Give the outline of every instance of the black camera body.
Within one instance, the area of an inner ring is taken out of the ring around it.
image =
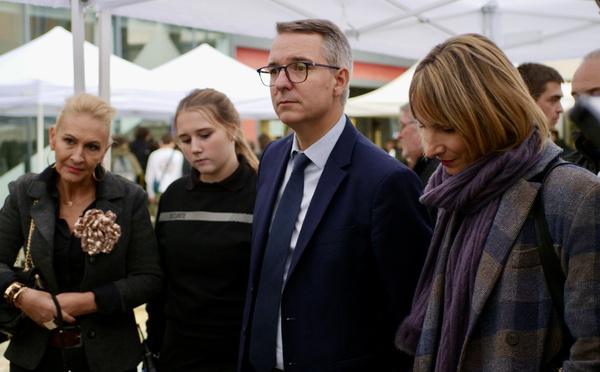
[[[583,96],[578,98],[574,107],[570,112],[570,116],[581,133],[595,148],[600,149],[600,97]]]

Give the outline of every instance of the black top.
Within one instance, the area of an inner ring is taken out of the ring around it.
[[[93,260],[92,256],[88,257],[81,247],[81,240],[73,234],[70,230],[67,222],[59,217],[59,208],[60,202],[56,182],[57,175],[55,170],[50,176],[48,184],[48,192],[55,201],[56,209],[56,218],[57,222],[55,226],[53,258],[55,273],[59,289],[57,293],[72,292],[79,292],[85,269],[85,259],[87,257]],[[95,302],[100,313],[110,313],[120,309],[120,297],[117,289],[113,282],[106,285],[92,290],[95,296]],[[96,208],[96,201],[94,200],[84,211],[82,215],[90,209]],[[96,193],[100,192],[97,187]]]
[[[237,354],[244,302],[249,270],[251,235],[251,221],[255,198],[257,175],[244,159],[240,158],[240,166],[230,177],[219,183],[204,183],[199,180],[199,173],[193,168],[191,174],[173,182],[161,196],[156,227],[157,236],[167,283],[163,303],[159,300],[149,304],[148,339],[153,351],[160,351],[166,319],[182,334],[196,338],[198,352],[210,355],[231,355],[234,359]],[[214,350],[230,344],[231,350]]]
[[[417,161],[413,170],[419,177],[424,186],[426,186],[430,178],[436,170],[440,163],[437,159],[433,158],[433,159],[421,156]],[[434,226],[437,218],[437,208],[430,206],[426,206],[428,212],[431,219],[431,222]]]
[[[413,170],[419,177],[424,186],[427,185],[428,181],[431,176],[435,171],[439,165],[439,160],[435,159],[431,159],[423,156],[421,156],[417,161],[413,169]]]

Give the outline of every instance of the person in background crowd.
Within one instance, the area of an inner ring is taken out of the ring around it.
[[[82,94],[69,98],[49,133],[49,142],[57,161],[39,174],[26,174],[8,186],[10,193],[0,213],[0,290],[4,293],[3,301],[21,310],[24,316],[5,353],[12,372],[39,371],[108,372],[135,371],[143,353],[136,327],[133,309],[160,292],[162,276],[156,243],[147,209],[145,193],[140,187],[102,169],[101,161],[109,147],[110,125],[115,110],[98,97]],[[31,264],[40,276],[34,287],[25,287],[12,267],[21,246],[30,252]]]
[[[113,135],[113,142],[111,152],[111,171],[115,174],[119,175],[131,181],[139,184],[144,181],[140,180],[144,177],[144,172],[135,156],[129,149],[129,145],[127,140],[125,137],[117,135]]]
[[[250,278],[243,321],[240,357],[240,371],[269,372],[280,370],[295,372],[334,371],[397,371],[402,363],[402,355],[393,349],[393,334],[401,319],[408,313],[411,299],[429,242],[431,229],[427,213],[418,200],[422,187],[416,175],[360,134],[343,112],[348,95],[352,57],[348,39],[335,24],[324,20],[301,20],[277,24],[278,35],[273,42],[268,65],[258,70],[263,84],[270,86],[273,105],[280,120],[294,130],[292,134],[268,146],[261,159],[254,216]]]
[[[257,156],[260,158],[265,149],[272,141],[270,137],[265,133],[261,133],[258,137],[258,149]]]
[[[544,115],[531,97],[518,72],[499,48],[490,40],[480,35],[467,34],[453,37],[435,47],[417,66],[409,91],[411,108],[421,128],[426,156],[439,158],[441,165],[432,176],[421,199],[423,203],[437,207],[439,212],[435,231],[410,315],[403,322],[397,333],[396,346],[415,355],[414,371],[492,371],[499,372],[564,370],[569,371],[600,371],[600,244],[600,180],[588,172],[558,159],[561,149],[550,141]],[[543,247],[566,277],[563,304],[555,303],[544,274],[549,265],[542,266],[539,246]],[[536,228],[532,205],[544,206],[540,217],[548,228],[550,242],[546,246]],[[575,342],[569,342],[568,332]]]
[[[425,157],[420,135],[418,131],[418,124],[411,113],[410,105],[406,104],[400,109],[400,124],[399,141],[402,153],[402,157],[407,160],[407,165],[418,175],[424,185],[426,185],[430,177],[437,168],[439,164],[438,159]]]
[[[384,151],[393,158],[397,159],[401,159],[400,153],[400,149],[398,147],[398,142],[397,140],[392,138],[386,141]]]
[[[587,54],[573,76],[572,83],[572,94],[575,99],[583,95],[592,96],[600,96],[600,48]],[[600,148],[594,145],[588,137],[590,133],[578,132],[574,136],[576,149],[573,153],[566,157],[565,159],[583,167],[600,176]]]
[[[563,110],[561,103],[561,99],[563,96],[561,85],[564,80],[558,71],[551,67],[542,64],[534,63],[524,63],[518,66],[518,70],[526,85],[530,94],[536,103],[542,110],[547,119],[547,123],[550,128],[555,128],[558,121]]]
[[[524,63],[518,66],[518,70],[526,85],[530,94],[535,101],[537,105],[541,108],[547,119],[547,123],[553,136],[552,138],[555,143],[564,150],[563,156],[571,152],[572,150],[563,139],[560,138],[556,129],[556,125],[563,111],[561,100],[563,96],[561,85],[564,81],[559,72],[553,68],[542,64],[532,63]]]
[[[155,205],[158,201],[158,198],[167,188],[172,182],[178,179],[182,176],[182,172],[184,159],[182,153],[176,149],[171,133],[166,133],[161,138],[158,149],[152,152],[149,156],[145,175],[146,189],[150,203]]]
[[[192,166],[191,174],[172,183],[161,197],[156,231],[166,276],[166,289],[163,298],[148,304],[148,341],[155,352],[160,352],[159,367],[161,371],[232,372],[236,369],[242,313],[249,266],[252,214],[255,199],[257,159],[245,140],[240,128],[240,118],[232,103],[223,93],[210,89],[194,90],[179,103],[174,122],[178,143],[188,161]]]
[[[147,167],[147,163],[150,153],[155,149],[153,144],[154,142],[152,136],[150,132],[146,127],[138,126],[135,130],[134,139],[129,145],[131,151],[137,158],[139,163],[144,171]]]

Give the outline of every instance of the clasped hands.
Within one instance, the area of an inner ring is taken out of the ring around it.
[[[57,317],[57,309],[53,301],[50,293],[44,291],[28,288],[16,299],[15,306],[36,323],[41,326],[52,330],[56,325],[54,321]],[[96,311],[95,297],[93,292],[68,292],[55,295],[61,310],[62,320],[67,323],[74,323],[77,316],[92,313]]]

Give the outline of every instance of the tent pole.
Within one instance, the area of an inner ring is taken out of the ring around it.
[[[73,38],[73,54],[74,80],[74,93],[76,94],[85,92],[85,82],[84,49],[85,32],[84,27],[84,13],[79,0],[71,0],[71,26]]]
[[[97,12],[99,27],[99,96],[106,101],[110,103],[111,96],[110,91],[110,57],[112,53],[112,16],[110,10],[102,10]],[[103,162],[104,167],[110,170],[111,160],[111,152],[109,148],[105,155]]]
[[[98,12],[99,32],[99,96],[108,102],[110,102],[110,56],[112,52],[112,32],[111,15],[110,11],[104,10]]]
[[[501,40],[499,40],[500,33],[498,27],[499,29],[499,21],[498,6],[496,0],[491,0],[485,5],[481,8],[482,18],[482,34],[487,37],[501,47]]]
[[[36,127],[37,131],[36,138],[36,162],[34,172],[41,172],[44,168],[44,155],[43,157],[44,149],[44,111],[43,104],[38,103],[37,112],[37,118]]]

